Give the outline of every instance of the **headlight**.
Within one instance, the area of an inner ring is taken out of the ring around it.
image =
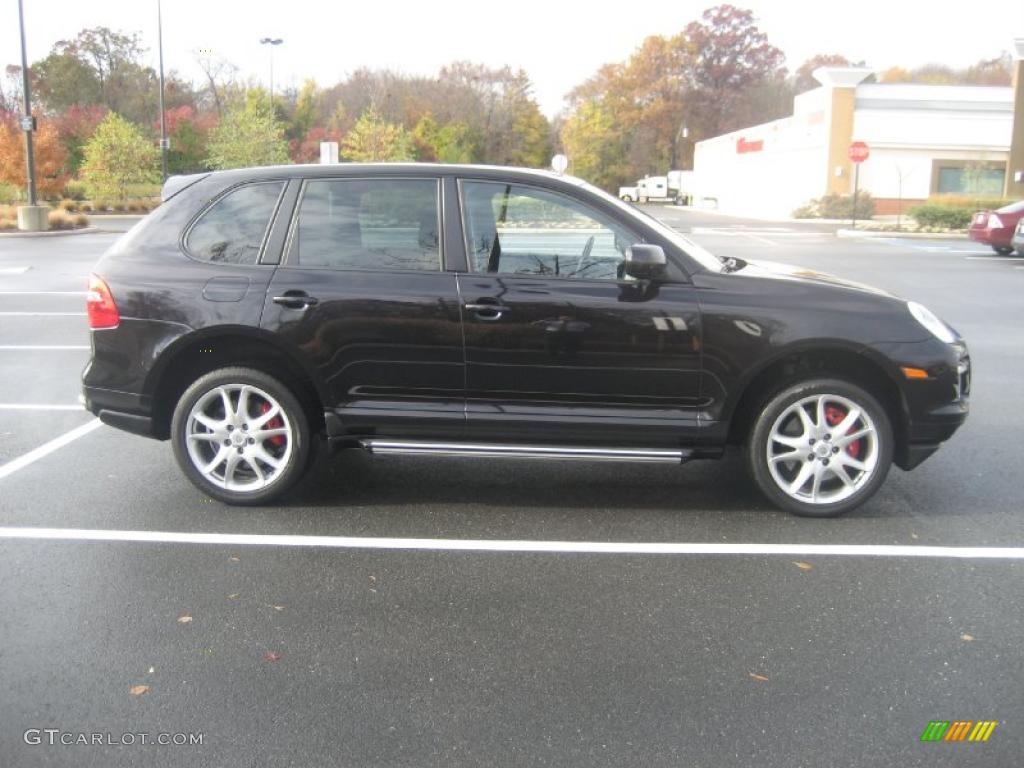
[[[952,329],[945,323],[924,306],[915,302],[907,302],[908,309],[915,319],[938,339],[945,343],[950,344],[956,342],[956,336]]]

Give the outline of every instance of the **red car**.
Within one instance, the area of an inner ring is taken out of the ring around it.
[[[990,245],[999,255],[1010,255],[1014,249],[1012,240],[1018,221],[1024,218],[1024,200],[1004,206],[994,211],[980,211],[974,215],[969,230],[969,239]]]

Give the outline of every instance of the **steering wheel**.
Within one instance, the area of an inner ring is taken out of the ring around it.
[[[574,276],[579,275],[583,265],[584,260],[589,256],[593,248],[595,241],[595,236],[591,235],[588,239],[581,255],[578,260],[573,273]]]

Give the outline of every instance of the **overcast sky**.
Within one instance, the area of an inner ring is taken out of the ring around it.
[[[317,2],[313,0],[163,0],[164,66],[196,81],[199,77],[193,51],[208,48],[240,66],[241,75],[267,81],[270,49],[257,41],[266,35],[285,39],[274,51],[275,90],[313,76],[320,85],[330,85],[358,67],[389,68],[408,73],[431,74],[447,62],[462,58],[495,66],[507,64],[525,69],[533,80],[538,101],[549,116],[561,110],[565,93],[606,62],[625,59],[648,34],[674,35],[713,3],[706,0],[642,0],[633,3],[608,0],[513,0],[505,3],[482,0],[378,0],[374,2]],[[957,67],[1010,50],[1012,37],[1024,37],[1024,1],[990,0],[975,5],[914,0],[803,0],[739,0],[733,4],[753,10],[772,43],[783,50],[791,70],[815,53],[838,53],[880,68],[938,62]],[[156,0],[24,0],[29,61],[45,56],[53,43],[94,25],[141,33],[152,63],[156,63]],[[0,65],[18,62],[17,0],[0,0]]]

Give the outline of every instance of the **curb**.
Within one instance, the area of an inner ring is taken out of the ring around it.
[[[86,227],[72,230],[63,230],[32,232],[0,232],[0,238],[28,238],[45,237],[66,236],[106,232],[108,230],[101,230],[98,226],[91,225]]]
[[[839,229],[835,233],[838,238],[889,238],[912,239],[937,239],[968,240],[967,233],[941,232],[937,233],[905,232],[874,230],[867,229],[863,230]]]

